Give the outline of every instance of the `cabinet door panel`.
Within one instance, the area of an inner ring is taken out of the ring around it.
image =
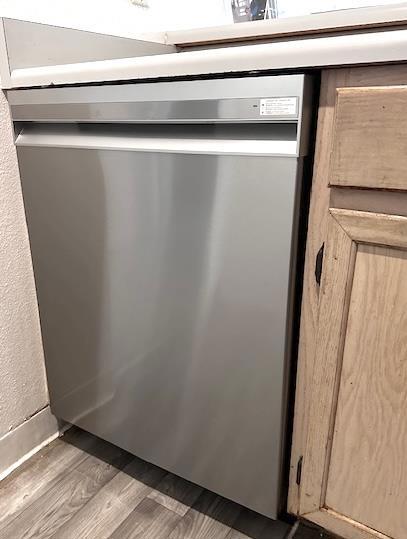
[[[335,122],[332,148],[330,185],[400,189],[407,189],[407,180],[405,174],[407,162],[407,125],[404,120],[407,103],[407,86],[402,86],[386,87],[342,88],[338,89],[335,110]]]
[[[407,514],[405,510],[407,478],[407,459],[405,455],[407,445],[407,288],[404,284],[407,277],[407,252],[392,248],[360,244],[357,249],[344,347],[342,367],[326,493],[326,505],[340,513],[392,537],[402,537],[402,530],[407,531]]]
[[[405,508],[407,494],[407,217],[356,211],[331,209],[321,301],[314,380],[315,389],[311,398],[309,432],[303,463],[300,511],[306,518],[350,539],[380,538],[405,539],[407,531],[407,514]]]

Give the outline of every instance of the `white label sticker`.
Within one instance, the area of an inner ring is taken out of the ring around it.
[[[298,108],[298,97],[276,97],[274,98],[270,98],[260,99],[260,115],[263,116],[296,116]]]

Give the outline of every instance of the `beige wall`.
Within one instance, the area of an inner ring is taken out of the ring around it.
[[[8,106],[3,92],[0,91],[0,456],[0,476],[11,465],[56,432],[56,424],[49,412],[48,396],[34,280],[19,177],[18,167]]]

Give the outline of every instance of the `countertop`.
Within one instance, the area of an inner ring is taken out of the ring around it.
[[[265,40],[269,41],[286,37],[309,35],[318,35],[336,32],[346,32],[370,29],[388,28],[406,24],[407,14],[407,5],[394,4],[396,5],[379,6],[354,9],[348,9],[331,12],[314,13],[309,15],[235,24],[166,32],[162,42],[184,48],[189,47],[203,46],[207,47],[219,44]]]
[[[384,8],[368,8],[255,23],[242,23],[230,26],[190,31],[155,34],[154,41],[134,41],[142,52],[136,56],[130,52],[124,57],[111,56],[107,59],[100,59],[100,55],[91,61],[77,61],[78,51],[73,62],[66,50],[59,64],[39,57],[35,65],[19,67],[18,62],[11,63],[7,58],[6,36],[0,36],[0,62],[2,85],[4,89],[95,83],[163,78],[216,75],[248,72],[292,70],[340,66],[400,62],[407,61],[407,7],[393,6]],[[85,32],[87,41],[92,38],[92,33]],[[46,36],[43,25],[32,25],[42,28],[42,35]],[[117,41],[122,38],[112,37],[118,50]],[[130,51],[128,43],[120,44]],[[147,53],[146,43],[153,47]],[[74,30],[60,29],[66,33]],[[15,59],[22,55],[14,54]]]

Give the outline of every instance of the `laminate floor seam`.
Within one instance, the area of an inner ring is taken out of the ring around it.
[[[70,475],[77,474],[92,482],[95,487],[95,491],[91,498],[97,494],[100,490],[98,489],[97,478],[91,476],[92,475],[78,469],[88,460],[91,464],[96,458],[96,462],[105,462],[107,466],[115,472],[112,478],[113,479],[125,465],[113,464],[102,457],[92,454],[92,449],[96,451],[98,447],[104,444],[108,447],[114,447],[96,438],[92,439],[89,434],[90,444],[86,445],[86,449],[78,448],[81,451],[67,470],[63,471],[51,481],[48,487],[38,496],[34,496],[32,500],[13,516],[9,521],[5,521],[5,525],[0,526],[0,539],[3,533],[8,527],[12,527],[16,520],[22,517],[26,511],[30,510],[33,504],[40,503],[41,499],[46,497],[52,489],[57,489],[60,484],[68,480]],[[109,459],[114,462],[119,456],[123,457],[127,452],[117,449],[117,455]],[[75,438],[69,442],[64,442],[74,446]],[[68,520],[69,521],[75,515],[75,511]],[[61,441],[64,443],[62,437]],[[88,499],[84,505],[89,501]],[[80,507],[78,511],[82,508]]]
[[[150,487],[148,493],[141,499],[139,501],[135,506],[130,512],[128,516],[118,523],[114,530],[107,539],[110,539],[127,518],[129,518],[132,513],[137,510],[138,507],[146,500],[150,500],[149,495],[153,492],[157,490],[155,487]],[[171,530],[168,534],[171,534],[174,528],[178,525],[181,520],[185,518],[186,514],[193,509],[193,506],[189,507],[188,511],[183,515],[181,515],[172,509],[166,506],[155,499],[153,501],[161,507],[167,511],[170,511],[178,521]],[[198,497],[197,502],[201,495],[201,493]],[[169,473],[165,474],[169,476]],[[49,538],[53,539],[53,537]]]
[[[87,506],[90,507],[94,499],[104,491],[108,494],[118,475],[122,473],[129,477],[129,482],[132,480],[143,483],[143,481],[134,477],[131,473],[126,472],[126,469],[143,461],[133,456],[127,464],[118,469],[116,474],[86,501],[84,505],[53,534],[49,539],[57,539],[60,535],[64,536],[64,529],[69,528],[69,524],[83,511],[86,511]],[[161,473],[154,486],[144,483],[146,491],[143,497],[139,499],[135,505],[131,507],[120,499],[120,494],[112,492],[111,494],[114,499],[114,502],[122,506],[124,510],[128,510],[128,514],[118,521],[117,524],[111,532],[105,539],[109,539],[111,536],[130,515],[155,489],[164,477],[168,473],[152,465],[151,468],[154,469],[158,476]]]
[[[74,472],[90,455],[85,454],[84,456],[81,456],[79,462],[78,461],[72,469],[72,467],[63,472],[52,480],[48,488],[37,497],[35,497],[25,506],[20,510],[4,525],[0,521],[0,533],[4,529],[10,525],[35,503],[47,494],[51,489],[55,487],[68,476]]]
[[[45,459],[45,465],[48,459],[52,460],[52,456],[56,452],[58,456],[54,459],[54,463],[65,460],[69,461],[66,468],[61,471],[57,471],[55,476],[51,478],[45,488],[40,487],[34,494],[32,498],[25,504],[17,509],[13,514],[7,515],[4,519],[0,518],[0,532],[23,513],[27,509],[50,490],[53,488],[70,473],[80,466],[89,455],[87,451],[98,443],[98,439],[73,426],[67,435],[64,431],[64,436],[53,441],[18,468],[0,483],[0,493],[3,487],[6,491],[14,483],[17,488],[23,489],[27,489],[25,474],[30,471],[30,462],[35,471],[34,474],[38,474],[39,470],[35,467],[41,468],[42,459]],[[64,455],[64,446],[67,446],[68,451],[74,449],[78,454],[68,455]],[[76,445],[79,441],[82,445],[85,441],[86,450]]]
[[[117,525],[107,539],[109,539],[113,534],[128,517],[132,512],[136,510],[138,506],[142,503],[154,489],[152,486],[149,490],[148,494],[138,501],[134,507],[125,518],[117,523]],[[112,482],[115,478],[123,469],[117,470],[117,472],[100,490],[95,492],[86,502],[79,510],[78,512],[84,509],[99,493],[104,488],[108,488],[110,482]],[[76,516],[76,512],[63,526],[52,535],[49,539],[53,539],[58,536],[59,533],[62,532],[64,527]],[[126,507],[126,505],[118,498],[116,501]]]
[[[18,537],[31,538],[43,537],[48,539],[54,535],[82,509],[86,503],[102,489],[104,485],[116,476],[120,470],[111,464],[106,463],[97,458],[95,463],[93,455],[89,455],[50,489],[34,502],[40,516],[36,522],[33,518],[33,504],[29,505],[18,517],[28,520],[28,524],[15,523],[13,520],[2,532],[8,532],[8,526],[15,535],[6,536],[5,539],[17,537],[16,530],[22,528]],[[89,472],[94,468],[98,475],[94,476],[90,473],[86,473],[77,469],[89,460]],[[44,496],[43,508],[41,506],[41,500]],[[48,506],[50,510],[43,510]]]
[[[179,521],[180,521],[185,518],[186,514],[182,516],[180,514],[173,510],[167,507],[161,503],[155,500],[153,500],[154,502],[167,511],[170,511],[174,516],[174,518],[178,518],[178,522],[175,524],[174,528],[178,525]],[[136,510],[145,500],[150,499],[147,494],[145,497],[141,499],[131,511],[129,515],[128,516]],[[113,536],[115,532],[120,526],[128,517],[127,517],[120,522],[119,522],[115,529],[109,537],[108,539]],[[151,488],[151,492],[152,491],[156,490],[153,488]],[[192,507],[188,510],[188,511],[193,508]],[[172,529],[171,532],[169,533],[172,533]]]
[[[13,473],[7,480],[3,498],[3,507],[7,510],[6,497],[8,491],[13,502],[8,516],[0,526],[0,539],[217,539],[283,539],[290,527],[284,523],[268,519],[155,466],[147,463],[112,445],[79,430],[50,447],[44,448],[41,456],[48,455],[42,462],[40,456],[33,457],[33,467],[30,473],[29,464],[23,469],[23,475],[16,470],[13,483]],[[35,485],[32,496],[24,506],[25,493],[29,493],[30,484]],[[74,447],[61,450],[59,444],[68,444]],[[52,450],[57,447],[54,461]],[[46,474],[42,482],[41,474]],[[67,463],[64,469],[65,454]]]
[[[73,514],[72,515],[59,529],[48,538],[52,539],[56,537],[71,520],[75,517],[77,513],[85,508],[92,500],[92,499],[96,497],[100,491],[108,485],[122,470],[118,469],[117,468],[116,472],[106,484],[101,487],[101,489],[95,491],[93,495]],[[82,472],[78,472],[82,475],[89,478],[89,476],[85,476],[87,475]],[[139,505],[140,501],[139,503],[136,505]],[[123,502],[118,501],[121,503]]]
[[[161,503],[155,500],[152,500],[163,508],[177,516],[178,516],[180,520],[186,515],[182,516],[178,513],[172,509],[167,507]],[[149,496],[145,496],[137,505],[135,508],[136,509],[140,504],[140,503],[146,499],[151,499],[147,497]],[[152,490],[154,490],[153,488]]]

